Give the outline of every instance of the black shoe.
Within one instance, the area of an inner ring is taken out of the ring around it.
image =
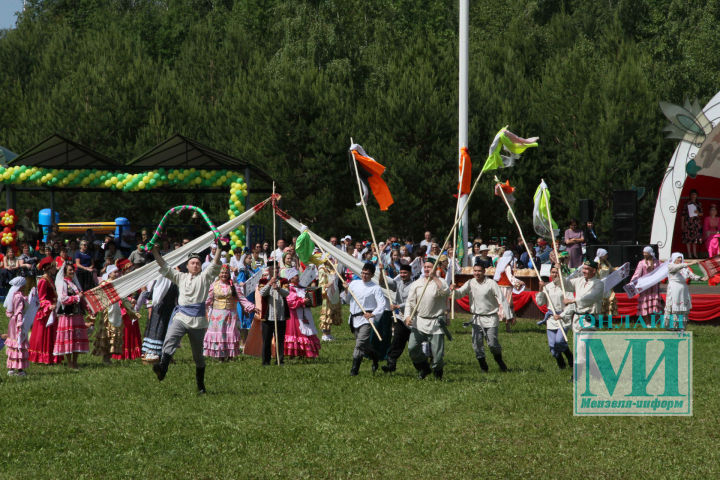
[[[557,366],[558,364],[559,369],[565,369],[567,365],[566,364],[561,354],[554,358],[556,358]]]
[[[483,357],[484,358],[479,358],[477,359],[481,369],[484,372],[488,372],[489,368],[485,358]]]
[[[206,392],[204,381],[205,371],[205,367],[196,367],[196,381],[199,395],[200,394],[205,394]]]
[[[165,377],[167,373],[172,357],[169,355],[163,353],[159,362],[158,362],[153,365],[153,369],[159,381],[162,381]]]
[[[371,371],[372,369],[372,374],[375,374],[379,367],[379,365],[378,360],[374,359],[373,358],[372,364]]]
[[[506,372],[509,370],[508,369],[504,362],[502,358],[502,353],[497,353],[499,354],[493,354],[493,356],[499,367],[502,372]]]
[[[572,366],[574,361],[573,355],[571,351],[569,349],[565,351],[564,350],[564,354],[567,359],[568,365]]]
[[[443,374],[443,369],[441,368],[437,368],[439,369],[435,369],[433,373],[436,380],[442,380]]]
[[[414,363],[415,368],[418,372],[417,378],[421,380],[423,379],[432,372],[432,370],[427,362],[423,362],[419,363]]]
[[[384,372],[388,373],[395,372],[396,370],[396,364],[392,362],[388,361],[387,365],[385,365],[381,367]]]
[[[353,358],[353,361],[352,366],[350,372],[350,376],[356,376],[358,375],[360,366],[362,362],[362,357],[358,358]]]

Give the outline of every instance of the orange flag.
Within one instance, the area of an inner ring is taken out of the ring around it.
[[[459,171],[462,176],[459,182],[458,187],[461,196],[469,194],[471,190],[472,176],[472,168],[471,159],[467,147],[462,147],[459,165]]]
[[[350,147],[350,151],[357,164],[365,203],[367,203],[368,195],[368,185],[378,203],[381,210],[386,211],[394,202],[386,182],[382,179],[381,175],[385,172],[385,167],[367,155],[361,145],[354,144]]]

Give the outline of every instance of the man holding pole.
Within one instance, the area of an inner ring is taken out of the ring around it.
[[[441,380],[443,375],[445,335],[448,333],[445,314],[446,300],[450,293],[449,286],[436,275],[435,258],[428,257],[423,265],[423,271],[424,275],[410,286],[410,292],[405,307],[405,325],[412,328],[408,348],[411,359],[418,372],[418,378],[423,379],[433,370],[436,379]],[[428,366],[428,357],[423,353],[422,342],[428,342],[431,348],[432,356],[432,364]]]
[[[558,267],[554,264],[550,270],[550,284],[540,280],[540,290],[536,295],[536,303],[540,306],[551,303],[553,308],[548,310],[545,316],[547,337],[550,352],[557,362],[559,369],[567,368],[562,354],[567,358],[569,366],[573,364],[573,357],[567,342],[560,329],[567,329],[572,321],[574,313],[574,305],[566,305],[564,301],[566,297],[565,292],[573,291],[573,285],[559,275]]]
[[[278,270],[276,261],[268,261],[269,279],[265,285],[261,287],[259,292],[262,298],[263,305],[267,301],[267,309],[263,308],[263,313],[266,313],[267,317],[262,319],[262,366],[270,365],[271,361],[271,348],[273,335],[277,334],[275,339],[276,347],[276,352],[278,364],[284,363],[284,346],[286,326],[285,309],[285,298],[289,295],[289,291],[281,286],[281,282],[277,277]]]
[[[602,302],[604,294],[604,285],[601,280],[596,278],[597,264],[595,261],[589,260],[584,262],[582,269],[583,277],[570,280],[575,294],[575,299],[564,299],[565,305],[575,304],[575,310],[572,327],[574,334],[577,334],[583,330],[595,330],[595,320],[602,310]],[[580,342],[576,347],[578,371],[582,373],[586,360],[586,351],[584,342]]]
[[[507,367],[502,358],[502,349],[498,339],[499,318],[498,313],[501,304],[504,312],[508,310],[507,302],[498,285],[493,279],[485,277],[485,267],[480,263],[476,263],[473,269],[473,279],[466,282],[456,292],[459,299],[469,294],[470,309],[472,316],[472,346],[482,371],[487,373],[489,368],[485,358],[484,341],[486,341],[491,352],[501,371],[506,373]]]
[[[348,285],[351,294],[349,306],[350,311],[349,322],[350,328],[355,337],[356,341],[350,375],[357,377],[364,355],[368,355],[373,361],[372,370],[374,374],[378,367],[378,360],[371,346],[371,327],[370,322],[379,322],[386,308],[386,300],[382,289],[372,279],[376,268],[374,264],[367,262],[363,267],[360,280],[355,280]]]

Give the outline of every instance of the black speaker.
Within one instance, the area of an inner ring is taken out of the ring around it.
[[[621,191],[614,191],[613,196],[613,216],[621,216],[626,215],[635,217],[637,214],[637,192],[633,190],[625,190]]]
[[[615,215],[613,218],[613,243],[621,245],[635,245],[637,236],[637,219],[635,215]]]
[[[585,226],[586,222],[590,221],[594,221],[595,216],[594,201],[591,199],[579,199],[579,220],[582,226]]]

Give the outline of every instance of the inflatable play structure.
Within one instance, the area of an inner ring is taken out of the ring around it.
[[[43,233],[43,241],[47,241],[47,236],[50,231],[51,223],[57,223],[60,234],[84,234],[89,228],[96,234],[112,234],[117,238],[122,238],[122,233],[131,227],[128,219],[123,217],[119,217],[112,221],[87,222],[73,223],[60,223],[60,214],[56,211],[54,212],[55,222],[51,222],[51,209],[46,208],[41,210],[38,215],[38,224],[42,227]]]
[[[672,124],[666,130],[670,131],[669,138],[675,138],[680,140],[667,168],[658,193],[651,234],[651,243],[657,243],[660,259],[668,259],[673,251],[685,251],[681,236],[682,208],[688,208],[686,204],[691,190],[696,190],[703,212],[706,216],[712,203],[720,204],[720,91],[701,110],[698,104],[687,103],[682,107],[661,102],[661,108]],[[702,250],[707,251],[709,245],[701,245]]]

